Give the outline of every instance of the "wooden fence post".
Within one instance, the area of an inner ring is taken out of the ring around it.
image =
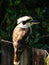
[[[1,64],[2,65],[13,65],[13,48],[12,44],[6,42],[2,42],[1,44],[2,48],[1,46],[2,53],[1,61],[2,59]]]
[[[47,55],[47,51],[45,50],[43,50],[35,48],[26,47],[21,56],[20,61],[20,65],[44,65],[44,59]],[[13,56],[14,50],[13,52],[13,47],[12,43],[6,42],[2,42],[1,44],[2,48],[1,46],[2,52],[2,61],[1,65],[13,65],[13,58],[14,54]]]
[[[31,61],[32,55],[31,48],[27,47],[23,52],[20,59],[20,65],[32,65],[32,59]]]
[[[21,60],[20,65],[44,65],[45,63],[44,64],[44,59],[47,55],[47,51],[45,50],[38,49],[36,48],[32,48],[32,50],[29,49],[31,48],[26,48],[22,54],[21,57],[20,62]]]
[[[32,48],[32,65],[45,65],[45,60],[44,60],[48,54],[49,53],[45,50],[34,48]]]

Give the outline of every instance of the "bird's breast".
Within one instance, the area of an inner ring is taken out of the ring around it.
[[[12,37],[13,41],[19,42],[17,41],[24,40],[25,40],[28,35],[29,31],[28,27],[27,29],[25,28],[15,28],[13,32],[13,37],[12,35],[13,39]]]

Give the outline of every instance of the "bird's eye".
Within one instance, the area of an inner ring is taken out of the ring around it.
[[[31,20],[26,20],[28,21],[24,21],[21,23],[25,24]]]
[[[24,24],[26,24],[26,21],[21,22]]]

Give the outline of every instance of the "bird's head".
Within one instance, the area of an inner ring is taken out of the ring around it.
[[[34,19],[30,16],[22,16],[24,17],[19,17],[21,18],[17,19],[17,24],[20,25],[18,24],[23,24],[23,26],[25,26],[29,27],[33,25],[34,24],[39,24],[41,22],[37,20],[32,20]]]

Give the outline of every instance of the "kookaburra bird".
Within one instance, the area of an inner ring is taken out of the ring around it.
[[[16,58],[14,59],[14,65],[19,65],[19,59],[18,59],[17,50],[18,48],[21,47],[21,45],[25,44],[25,42],[27,42],[28,41],[29,34],[31,34],[32,31],[32,28],[31,27],[33,24],[39,24],[39,21],[38,20],[33,20],[33,18],[31,16],[24,16],[19,18],[19,19],[17,19],[17,26],[14,28],[14,30],[13,30],[12,41],[13,41],[13,47],[14,47],[14,58]],[[26,40],[27,40],[27,41]]]

